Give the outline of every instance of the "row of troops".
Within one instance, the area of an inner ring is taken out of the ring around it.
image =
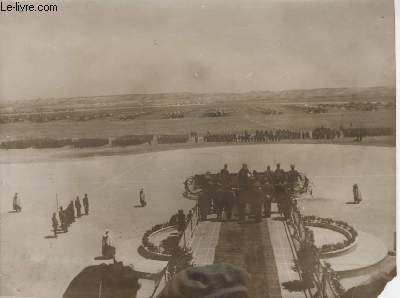
[[[235,207],[239,217],[239,221],[245,221],[248,208],[257,222],[261,221],[262,216],[266,217],[270,217],[271,213],[271,203],[277,203],[279,211],[288,219],[291,213],[292,203],[295,193],[295,189],[297,182],[303,178],[292,164],[290,170],[286,172],[277,163],[276,168],[273,172],[269,165],[264,173],[260,173],[255,171],[251,173],[246,164],[243,164],[237,175],[237,179],[236,184],[232,184],[232,176],[229,172],[227,164],[221,171],[216,179],[207,178],[199,197],[198,203],[200,219],[205,221],[213,209],[216,212],[218,220],[222,220],[224,212],[227,219],[231,220]]]
[[[240,134],[229,133],[221,134],[211,134],[209,131],[204,137],[204,142],[240,142],[278,142],[282,140],[304,139],[308,139],[312,138],[313,134],[312,130],[306,130],[296,131],[285,129],[279,129],[277,130],[256,130],[254,134],[250,133],[246,130]]]
[[[77,217],[78,218],[82,216],[82,205],[83,205],[85,215],[89,215],[89,200],[87,194],[86,193],[82,199],[82,203],[78,195],[75,200],[71,200],[67,207],[63,209],[63,205],[58,208],[58,215],[59,221],[57,218],[57,213],[55,212],[53,213],[51,221],[54,234],[54,237],[57,237],[58,231],[60,230],[65,233],[68,232],[68,229],[73,222],[75,222],[75,219]],[[75,210],[76,208],[76,217],[75,217]]]

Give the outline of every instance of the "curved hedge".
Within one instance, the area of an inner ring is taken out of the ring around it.
[[[302,216],[305,225],[321,227],[328,228],[340,233],[344,235],[347,238],[341,242],[336,243],[332,244],[325,244],[318,248],[321,255],[329,255],[336,252],[340,251],[346,248],[351,248],[351,245],[355,242],[358,235],[357,231],[351,226],[347,223],[343,221],[339,220],[334,220],[330,218],[323,218],[316,216]]]
[[[151,259],[160,260],[168,260],[172,256],[169,254],[164,252],[161,248],[150,241],[150,236],[154,233],[162,229],[166,228],[171,227],[171,225],[168,221],[168,223],[159,224],[155,225],[150,229],[145,232],[142,238],[142,244],[139,248],[139,252],[143,257]]]

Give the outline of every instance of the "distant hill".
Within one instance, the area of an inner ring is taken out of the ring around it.
[[[152,107],[202,105],[246,101],[281,102],[283,103],[288,102],[343,101],[395,101],[395,87],[370,87],[368,88],[327,88],[296,90],[274,91],[253,91],[242,93],[192,93],[188,92],[153,94],[137,94],[113,95],[86,97],[37,99],[19,101],[1,105],[3,109],[7,107],[16,109],[17,110],[43,107],[52,108],[65,108],[72,107],[76,109],[84,108],[91,109],[113,107]]]

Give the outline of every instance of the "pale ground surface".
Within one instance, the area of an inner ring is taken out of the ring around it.
[[[344,220],[357,228],[381,238],[389,248],[393,248],[395,225],[395,148],[328,145],[295,145],[275,144],[271,145],[233,146],[169,151],[132,155],[75,159],[48,162],[1,164],[1,187],[1,240],[0,251],[1,295],[48,297],[60,297],[73,277],[88,265],[99,263],[92,259],[100,254],[101,236],[106,228],[110,229],[117,247],[124,248],[125,253],[131,247],[133,263],[145,264],[136,251],[144,232],[155,224],[164,222],[179,208],[189,209],[194,202],[182,198],[183,182],[186,177],[194,173],[213,172],[218,171],[224,163],[228,163],[231,171],[237,171],[244,161],[252,169],[263,170],[268,163],[272,166],[279,161],[285,170],[293,162],[300,171],[307,173],[314,183],[314,198],[301,199],[300,205],[304,213]],[[65,205],[77,195],[82,195],[87,192],[90,197],[90,215],[77,220],[66,234],[60,234],[58,239],[44,239],[50,234],[50,214],[56,210],[56,192],[61,205]],[[352,183],[358,183],[364,199],[360,205],[346,205],[346,201],[352,201]],[[24,210],[19,214],[10,213],[13,192],[19,192]],[[148,204],[147,208],[136,208],[139,187],[145,187]]]
[[[314,227],[309,226],[308,228],[313,231],[314,236],[315,244],[318,247],[322,247],[322,245],[327,244],[333,244],[344,241],[346,238],[344,235],[338,232],[324,228]]]

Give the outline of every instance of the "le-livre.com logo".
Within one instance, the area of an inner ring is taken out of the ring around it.
[[[35,12],[57,12],[58,10],[58,5],[56,4],[36,4],[24,2],[17,1],[15,2],[6,2],[0,1],[0,11],[1,13],[14,12],[22,13]]]

